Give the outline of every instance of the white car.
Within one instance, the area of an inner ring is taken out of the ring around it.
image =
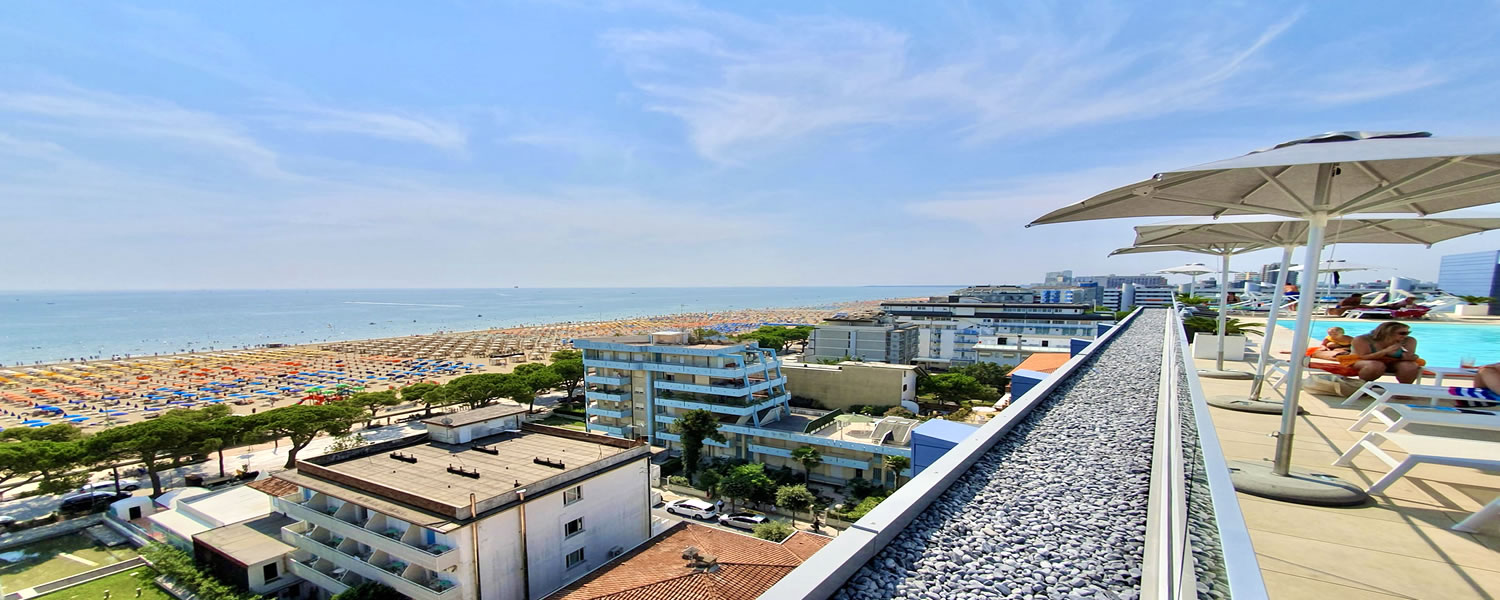
[[[667,504],[666,511],[670,514],[690,517],[705,520],[714,519],[718,514],[716,505],[697,499],[680,499]]]
[[[116,491],[116,482],[113,479],[109,480],[86,484],[79,488],[77,492],[105,491],[112,492]],[[141,485],[139,481],[132,479],[120,479],[118,487],[120,491],[130,492],[140,489]]]
[[[746,530],[753,530],[755,526],[767,521],[767,518],[763,515],[751,512],[736,512],[721,516],[718,520],[720,524],[729,527]]]

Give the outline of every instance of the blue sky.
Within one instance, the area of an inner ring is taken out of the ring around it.
[[[0,289],[129,289],[705,285],[814,285],[1039,281],[1044,271],[1068,268],[1078,274],[1142,272],[1200,259],[1172,254],[1104,258],[1133,238],[1124,221],[1022,228],[1052,209],[1150,175],[1329,130],[1427,130],[1439,135],[1499,135],[1500,3],[1454,2],[1414,11],[1405,3],[1204,3],[1191,9],[1141,3],[724,3],[475,2],[171,3],[79,6],[52,2],[5,3],[0,14]],[[1406,275],[1435,279],[1441,254],[1496,248],[1500,233],[1423,248],[1335,247],[1338,257],[1389,265]],[[1274,260],[1269,252],[1236,260],[1238,270]]]

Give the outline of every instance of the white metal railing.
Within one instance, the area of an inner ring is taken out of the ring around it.
[[[1178,307],[1174,305],[1166,325],[1158,404],[1142,583],[1142,599],[1171,600],[1198,598],[1200,586],[1221,592],[1216,597],[1256,600],[1268,597],[1264,582],[1192,358]]]

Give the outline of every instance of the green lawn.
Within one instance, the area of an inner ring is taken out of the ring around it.
[[[80,533],[57,537],[0,552],[0,586],[5,594],[123,561],[135,556],[137,552],[127,547],[112,549],[99,545]]]
[[[154,573],[148,567],[141,567],[47,594],[38,597],[48,600],[101,600],[106,590],[110,592],[110,600],[129,600],[137,598],[135,591],[138,587],[142,590],[139,597],[143,600],[170,600],[174,598],[153,583]]]
[[[582,431],[586,430],[585,424],[581,421],[555,415],[551,415],[536,423],[541,425],[567,428]]]

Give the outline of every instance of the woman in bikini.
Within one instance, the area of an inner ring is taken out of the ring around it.
[[[1419,376],[1423,362],[1416,354],[1417,340],[1410,336],[1410,327],[1405,323],[1392,321],[1381,324],[1369,333],[1354,338],[1351,353],[1340,358],[1340,362],[1347,364],[1352,363],[1353,367],[1359,370],[1359,378],[1365,381],[1373,381],[1388,373],[1394,373],[1400,383],[1414,383]]]
[[[1353,342],[1353,338],[1347,335],[1342,327],[1332,327],[1327,330],[1327,335],[1320,345],[1310,349],[1309,356],[1326,360],[1335,360],[1339,357],[1350,353]]]

